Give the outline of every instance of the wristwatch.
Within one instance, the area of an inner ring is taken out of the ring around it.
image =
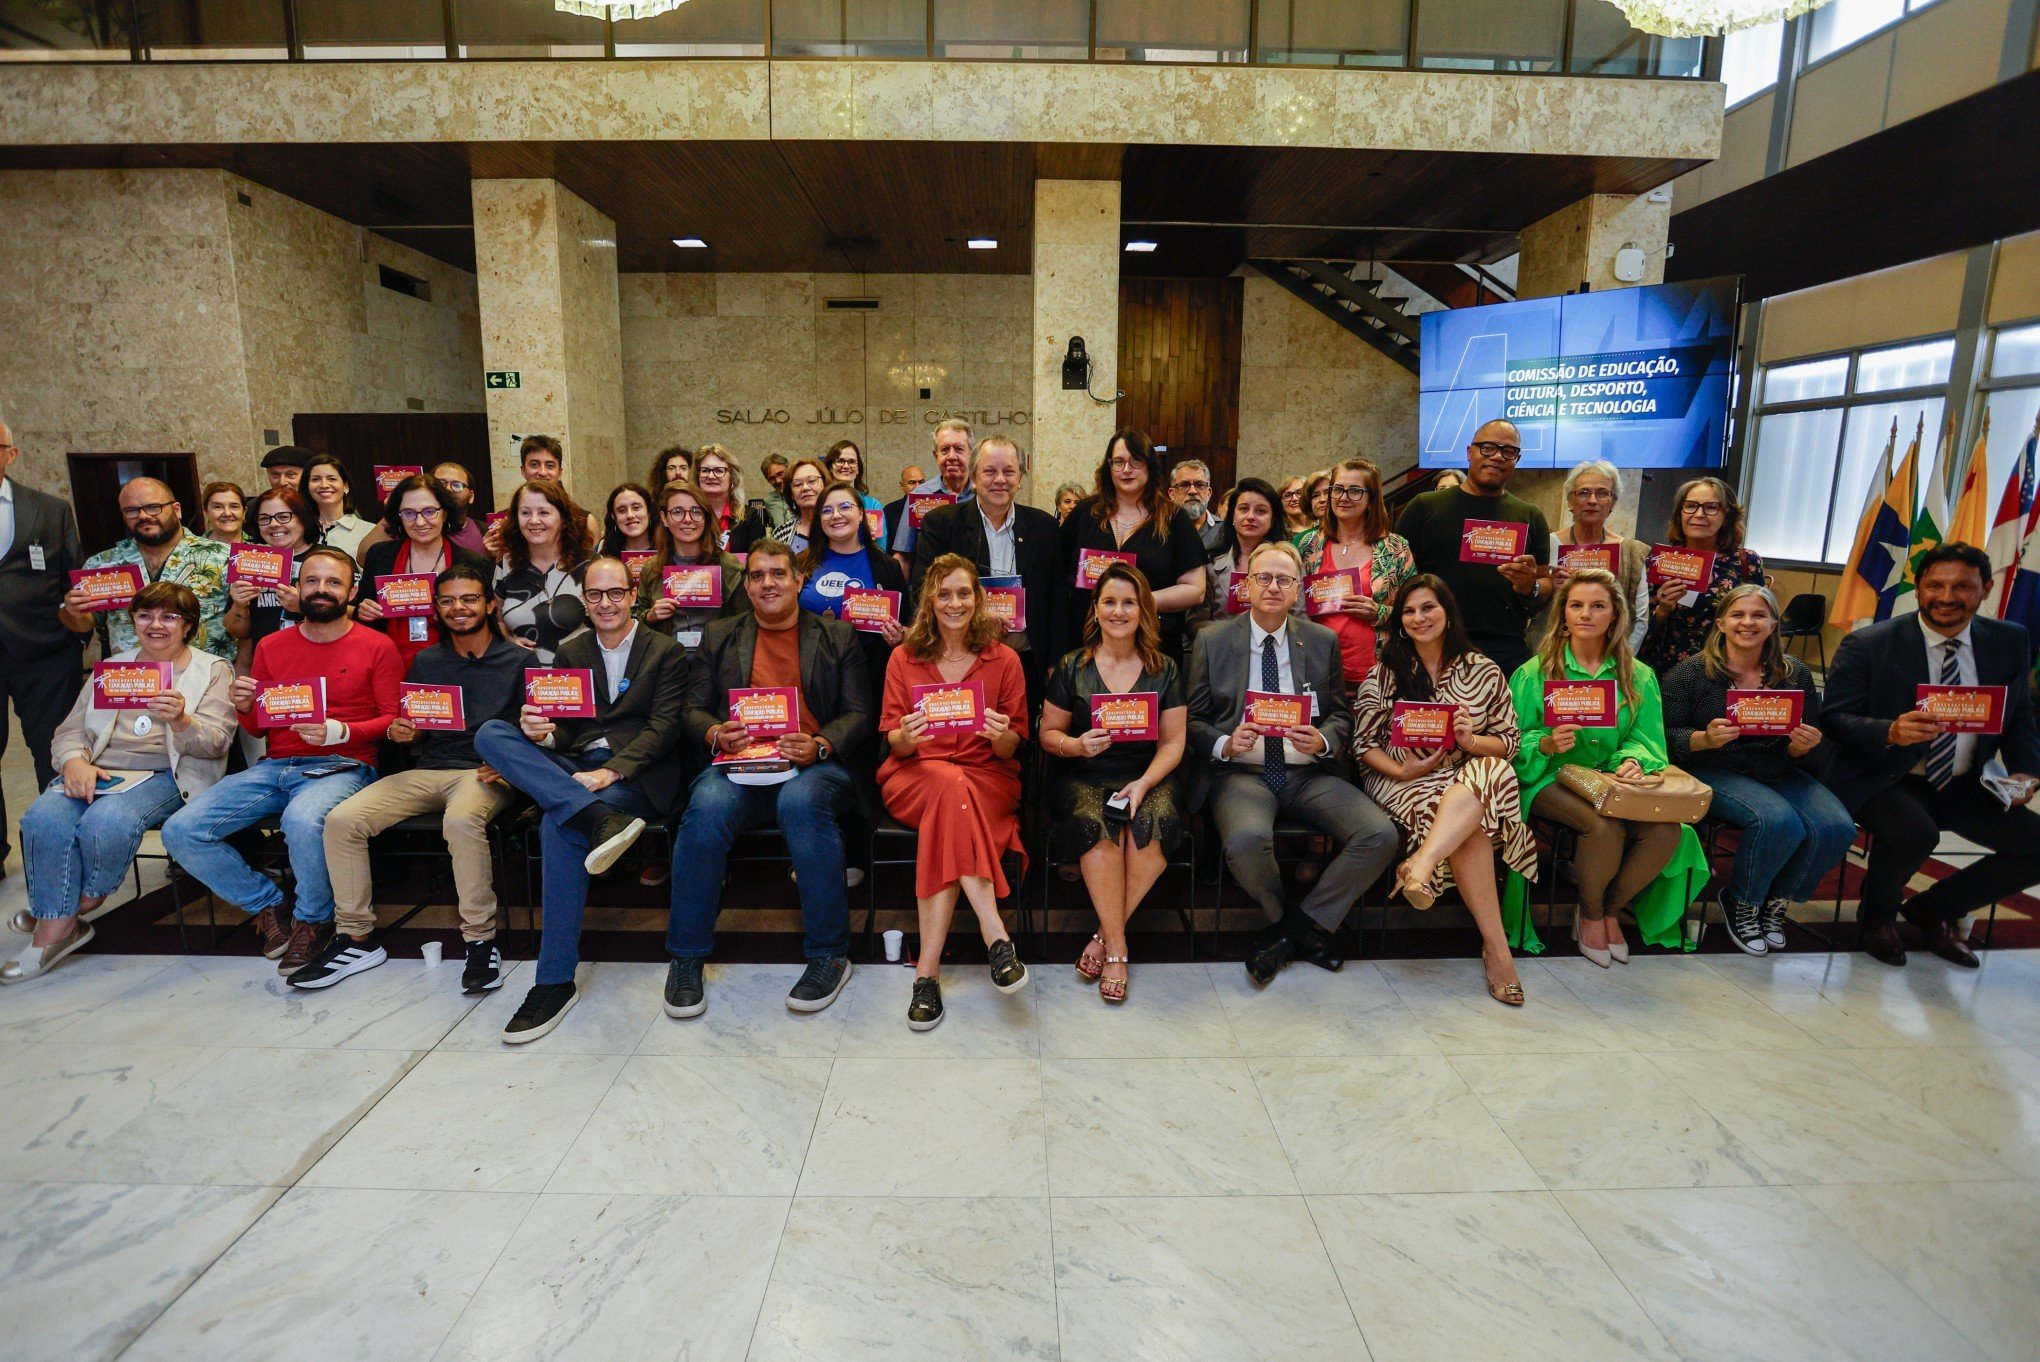
[[[815,741],[818,761],[830,759],[834,753],[828,741],[817,734]]]

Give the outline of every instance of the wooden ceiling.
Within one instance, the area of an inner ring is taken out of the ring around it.
[[[204,145],[0,148],[0,168],[217,166],[464,268],[473,269],[471,178],[553,177],[616,221],[620,268],[628,272],[759,271],[1026,273],[1031,269],[1032,185],[1037,178],[1121,178],[1125,237],[1157,240],[1157,252],[1123,255],[1124,270],[1135,275],[1224,276],[1250,255],[1480,261],[1508,253],[1520,228],[1590,192],[1640,192],[1689,169],[1692,162],[1534,155],[1005,143],[670,141],[436,144]],[[967,250],[973,236],[997,238],[996,251]],[[702,237],[709,249],[682,250],[673,237]]]

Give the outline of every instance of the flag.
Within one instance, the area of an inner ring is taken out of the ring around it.
[[[1898,476],[1894,476],[1893,461],[1897,432],[1896,418],[1878,467],[1872,476],[1847,567],[1842,576],[1831,612],[1831,623],[1845,631],[1858,622],[1888,618],[1908,561],[1909,529],[1913,516],[1917,437]]]
[[[1925,554],[1943,542],[1951,519],[1948,478],[1952,462],[1949,452],[1952,417],[1939,434],[1932,475],[1927,479],[1918,509],[1911,523],[1909,553],[1893,613],[1909,613],[1917,608],[1916,588],[1919,565]],[[1916,458],[1920,447],[1920,437],[1916,436],[1905,463],[1917,470]],[[1923,433],[1923,415],[1918,429]]]
[[[2022,569],[2021,561],[2035,500],[2036,482],[2036,453],[2040,453],[2040,420],[2036,420],[2035,430],[2024,445],[2008,476],[1984,545],[1993,567],[1993,587],[1981,612],[1991,617],[2008,618],[2006,612]],[[2028,583],[2028,592],[2040,587],[2040,582]]]
[[[2000,590],[1998,618],[2025,626],[2032,635],[2040,638],[2040,532],[2040,499],[2035,499],[2022,523],[2018,557],[2008,575],[2009,579]],[[2040,442],[2040,420],[2022,448],[2018,472],[2025,477],[2030,487],[2036,460],[2036,442]]]
[[[1978,436],[1965,465],[1948,524],[1944,527],[1946,542],[1967,544],[1982,548],[1987,540],[1986,499],[1987,456],[1986,445],[1989,428],[1989,415],[1986,407]]]

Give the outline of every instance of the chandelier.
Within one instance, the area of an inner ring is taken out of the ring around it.
[[[1666,37],[1716,36],[1743,29],[1797,17],[1825,5],[1829,0],[1613,0],[1633,28]]]
[[[555,10],[562,12],[596,18],[607,18],[619,20],[652,18],[679,8],[687,0],[555,0]]]

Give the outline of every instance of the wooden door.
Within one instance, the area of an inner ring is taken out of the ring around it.
[[[486,413],[391,413],[297,414],[292,418],[293,442],[308,450],[335,455],[346,468],[357,514],[370,521],[380,518],[382,508],[374,503],[373,467],[417,465],[429,471],[436,463],[452,460],[466,467],[473,481],[473,507],[485,512],[494,506]]]
[[[1120,424],[1140,429],[1165,448],[1165,466],[1195,458],[1209,465],[1215,490],[1223,490],[1233,484],[1236,467],[1244,282],[1237,278],[1124,278],[1120,287],[1119,356]]]
[[[118,505],[119,489],[135,477],[152,477],[169,484],[180,505],[182,524],[194,534],[205,531],[195,453],[113,453],[71,452],[67,456],[71,498],[78,523],[81,545],[87,555],[99,552],[128,537],[128,531]]]

